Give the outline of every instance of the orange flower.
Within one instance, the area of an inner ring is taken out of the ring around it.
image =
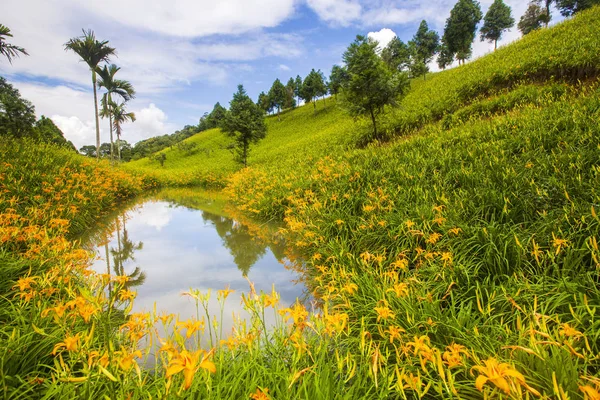
[[[194,352],[189,352],[185,350],[176,355],[170,362],[166,372],[166,376],[168,379],[172,376],[182,371],[184,376],[184,381],[182,387],[187,390],[191,385],[195,374],[199,368],[203,368],[212,373],[216,373],[216,367],[214,363],[208,360],[208,359],[212,352],[207,353],[203,350],[199,350]],[[200,355],[203,355],[202,359],[200,361]]]
[[[179,329],[180,333],[184,329],[186,329],[186,338],[190,338],[194,333],[198,331],[203,332],[205,323],[204,320],[199,321],[199,320],[190,319],[182,322],[180,321],[177,322],[176,325]]]
[[[378,315],[377,318],[377,322],[379,322],[381,318],[382,319],[386,320],[390,318],[393,319],[395,318],[395,314],[392,312],[390,308],[386,306],[381,306],[383,307],[375,307],[375,311],[376,311]]]
[[[522,386],[534,394],[540,397],[540,393],[526,384],[524,376],[514,368],[507,363],[500,363],[493,357],[483,361],[486,366],[476,366],[472,368],[479,371],[481,375],[476,380],[475,385],[478,390],[483,391],[483,387],[488,381],[492,383],[507,394],[510,394],[512,389],[508,379],[512,378],[513,382],[520,386]]]
[[[254,400],[270,400],[271,398],[268,394],[269,389],[267,388],[262,388],[258,387],[254,393],[250,394],[250,398]]]
[[[78,335],[72,336],[66,336],[63,342],[60,342],[54,346],[52,353],[54,356],[58,351],[63,348],[67,351],[74,352],[78,351],[80,344],[80,333],[76,334]]]

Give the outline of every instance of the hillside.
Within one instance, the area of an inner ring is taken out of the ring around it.
[[[412,81],[410,91],[397,108],[389,108],[380,121],[384,135],[390,140],[410,134],[445,117],[447,123],[459,118],[466,119],[504,112],[527,103],[535,104],[549,92],[552,96],[554,88],[548,87],[540,89],[523,87],[529,85],[546,86],[556,82],[572,83],[596,76],[600,65],[600,44],[595,33],[600,26],[600,13],[593,11],[564,22],[548,30],[541,30],[528,35],[520,40],[493,53],[460,67],[429,75],[425,81],[418,79]],[[250,166],[261,167],[295,165],[311,165],[313,161],[325,155],[341,154],[342,150],[369,142],[369,125],[361,122],[355,123],[337,107],[334,99],[328,99],[325,106],[319,99],[315,115],[311,104],[282,113],[280,122],[276,116],[267,117],[268,130],[267,137],[251,149]],[[238,169],[226,147],[230,140],[217,130],[209,130],[196,135],[184,141],[184,145],[162,151],[167,157],[163,168],[158,162],[146,158],[126,165],[126,169],[139,170],[156,176],[168,185],[209,185],[224,186],[227,175]]]

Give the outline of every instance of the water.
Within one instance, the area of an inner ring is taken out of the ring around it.
[[[158,312],[178,314],[180,320],[196,317],[196,307],[192,298],[181,294],[192,288],[203,292],[212,291],[209,307],[210,314],[219,317],[220,309],[216,299],[218,290],[228,287],[236,291],[227,298],[223,315],[223,332],[230,330],[233,324],[232,313],[245,318],[240,296],[241,292],[249,293],[249,285],[246,277],[253,282],[257,291],[271,292],[272,284],[281,297],[283,307],[290,305],[303,296],[305,286],[294,282],[299,277],[283,265],[285,247],[281,244],[269,243],[252,235],[247,227],[219,212],[214,212],[215,207],[212,202],[194,202],[194,208],[188,208],[174,201],[151,199],[117,213],[91,232],[87,241],[97,255],[92,267],[96,272],[130,276],[131,290],[138,291],[132,312],[153,311],[155,303]],[[267,322],[274,320],[274,315],[266,315]],[[212,212],[196,208],[212,209]]]

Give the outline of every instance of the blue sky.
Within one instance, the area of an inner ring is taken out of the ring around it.
[[[333,64],[340,63],[343,51],[357,34],[369,34],[386,43],[396,34],[404,41],[409,41],[423,18],[440,34],[455,0],[433,0],[426,2],[410,0],[104,0],[3,0],[1,7],[1,23],[7,25],[13,33],[12,43],[25,47],[31,56],[18,58],[12,65],[0,60],[0,75],[7,77],[36,107],[37,114],[49,116],[78,147],[95,142],[90,71],[75,54],[65,52],[63,45],[69,38],[81,35],[81,29],[93,29],[100,40],[108,40],[119,54],[111,60],[122,68],[117,77],[131,81],[139,94],[129,107],[139,120],[123,127],[123,138],[132,143],[145,138],[173,132],[187,124],[193,124],[218,101],[227,106],[238,84],[243,84],[251,97],[256,99],[261,90],[267,91],[276,77],[285,82],[298,74],[303,77],[313,68],[320,69],[328,76]],[[526,8],[526,1],[505,0],[513,9],[513,17],[518,20]],[[474,57],[492,51],[493,45],[477,40],[474,44]],[[504,44],[519,38],[519,32],[514,27],[499,44]],[[101,121],[101,141],[108,141],[108,121]],[[493,0],[481,0],[484,14]]]

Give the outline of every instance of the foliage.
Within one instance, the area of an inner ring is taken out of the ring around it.
[[[295,83],[294,78],[290,78],[287,83],[285,87],[286,91],[286,96],[284,104],[284,109],[294,108],[296,107],[295,92]]]
[[[35,121],[35,110],[33,105],[27,100],[21,98],[20,92],[9,83],[2,77],[0,77],[0,136],[26,137],[34,134],[33,129],[33,125]]]
[[[562,15],[568,17],[599,4],[600,4],[600,0],[555,0],[556,4],[560,11]]]
[[[428,65],[438,51],[439,45],[439,35],[433,30],[429,30],[427,22],[423,20],[413,38],[409,43],[409,48],[413,51],[411,51],[413,58],[411,66],[411,71],[413,76],[421,76],[425,77],[428,70]]]
[[[390,71],[376,53],[377,42],[359,35],[344,53],[343,58],[347,68],[348,78],[344,83],[342,89],[344,104],[350,115],[354,117],[367,116],[371,118],[373,129],[373,137],[378,138],[376,118],[383,110],[385,105],[394,105],[397,99],[405,93],[408,86],[408,80],[405,74]]]
[[[316,102],[318,97],[323,96],[327,93],[327,87],[323,73],[320,70],[316,71],[313,68],[304,80],[300,92],[300,97],[307,103],[313,102],[313,109],[316,113]]]
[[[442,38],[438,55],[437,60],[438,67],[443,70],[444,70],[453,63],[454,59],[454,54],[450,52],[450,51],[446,43],[444,38]]]
[[[388,67],[394,71],[406,71],[410,65],[411,53],[408,45],[406,44],[396,36],[395,36],[381,52],[381,57]]]
[[[120,160],[121,158],[120,148],[121,149],[120,143],[120,139],[122,132],[121,125],[128,121],[135,122],[136,118],[134,112],[127,112],[125,108],[125,102],[123,102],[118,104],[114,103],[111,104],[110,107],[113,125],[113,127],[116,133],[117,137],[118,156]]]
[[[200,119],[198,127],[196,132],[201,132],[206,130],[213,129],[219,127],[225,116],[226,112],[226,108],[222,106],[217,102],[210,113],[205,113]]]
[[[329,80],[328,86],[329,92],[335,96],[339,93],[341,88],[343,84],[347,79],[347,74],[344,68],[337,65],[333,65]]]
[[[280,112],[280,111],[284,106],[286,101],[287,95],[287,91],[285,87],[278,78],[276,79],[273,84],[269,91],[268,96],[272,105],[277,109],[278,117]]]
[[[518,24],[518,28],[524,36],[535,30],[541,28],[542,24],[548,19],[548,15],[545,10],[541,8],[536,0],[530,2],[526,11],[521,17]]]
[[[472,50],[472,44],[476,34],[477,26],[482,17],[480,6],[478,1],[472,0],[459,0],[450,12],[450,15],[446,22],[444,34],[444,40],[450,53],[454,54],[458,60],[463,62],[471,56]]]
[[[514,27],[515,21],[511,14],[511,8],[504,3],[503,0],[494,0],[494,1],[488,10],[484,18],[484,23],[480,31],[481,39],[482,41],[487,40],[494,43],[496,50],[498,40],[500,40],[504,31]]]
[[[234,149],[237,161],[246,166],[251,143],[256,143],[266,135],[266,126],[264,122],[263,114],[259,107],[248,97],[242,85],[238,85],[238,90],[234,95],[230,103],[230,107],[223,120],[221,128],[223,132],[234,139]]]
[[[8,43],[5,39],[13,37],[8,27],[0,24],[0,54],[6,57],[12,65],[12,61],[15,57],[19,57],[20,54],[29,55],[25,49],[21,47]]]
[[[51,119],[46,117],[42,115],[38,121],[36,121],[34,127],[35,133],[34,137],[46,143],[51,143],[71,149],[76,150],[73,144],[65,138],[63,133],[54,123]]]

